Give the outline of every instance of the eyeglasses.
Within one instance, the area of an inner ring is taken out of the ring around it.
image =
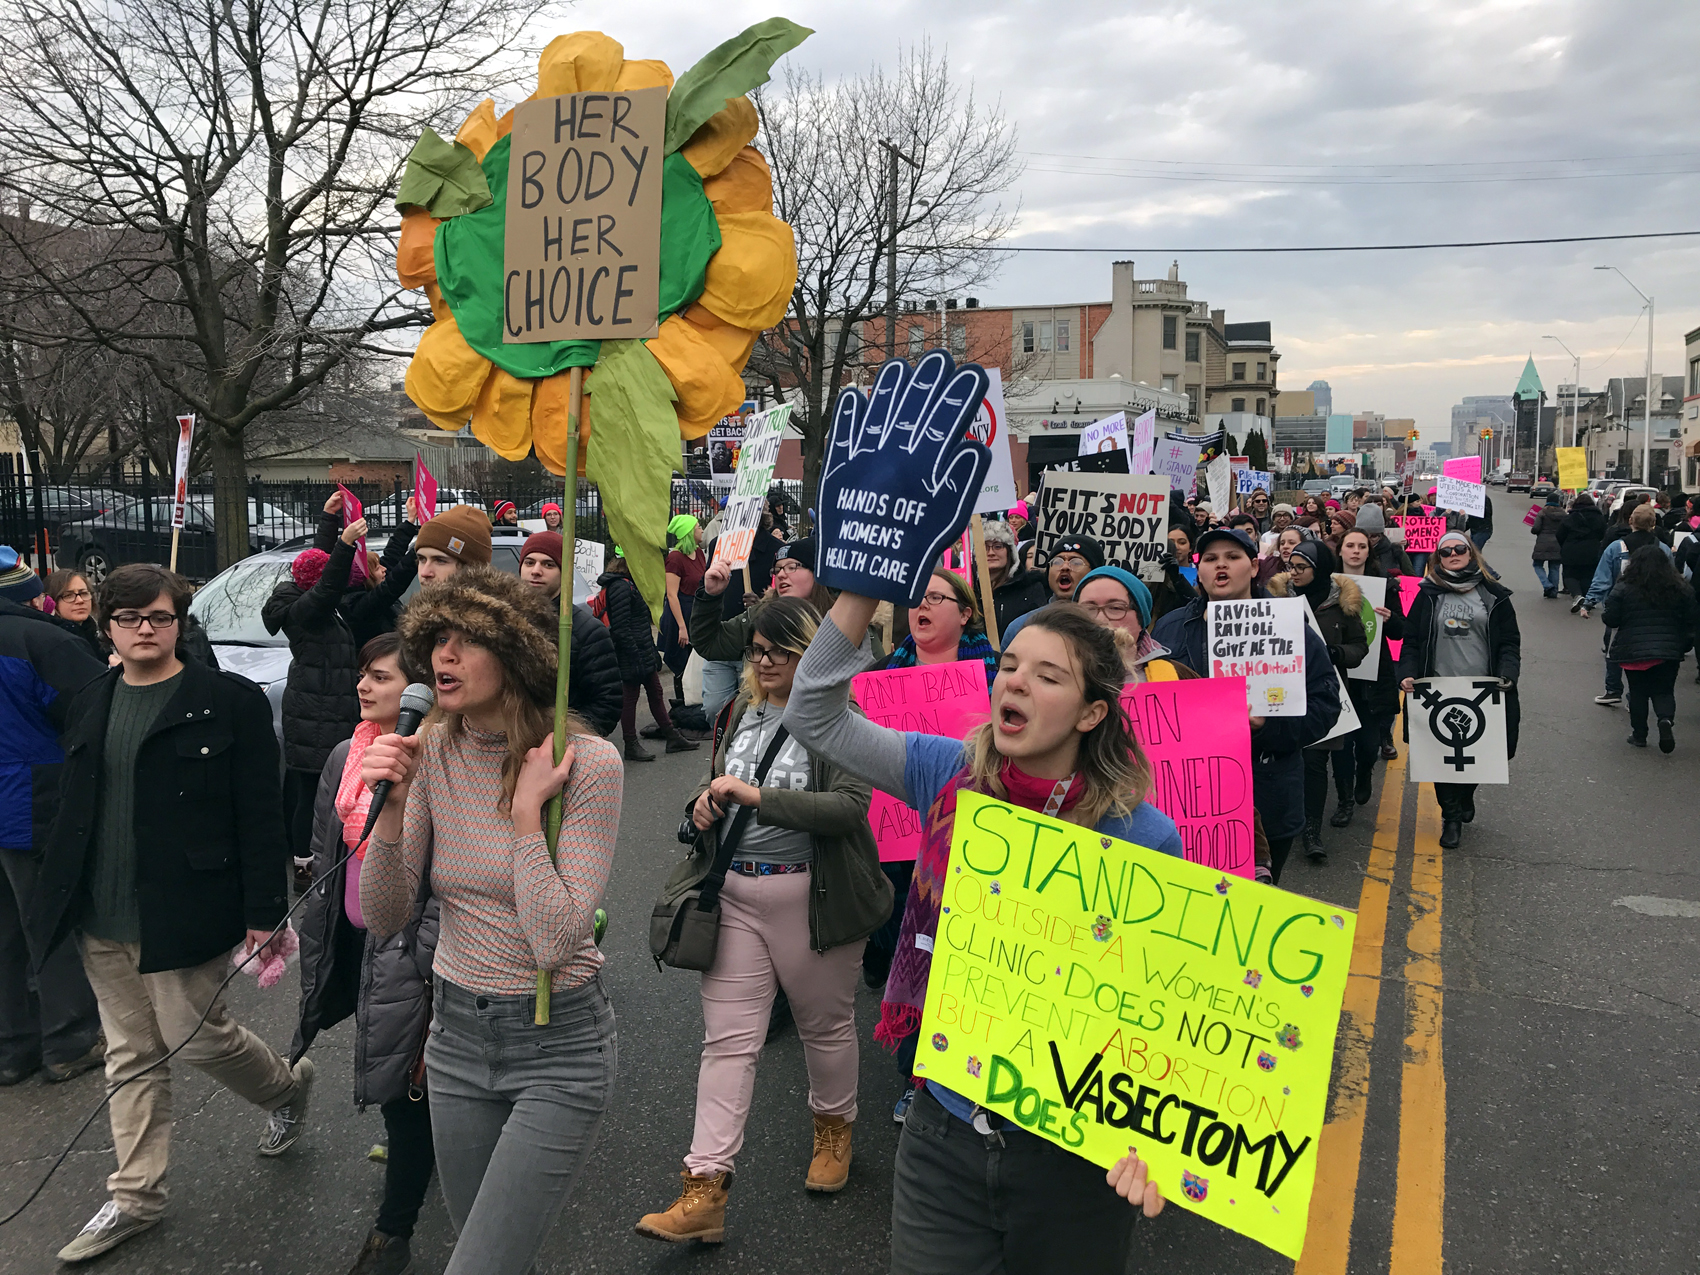
[[[930,591],[923,595],[922,605],[929,607],[937,607],[949,604],[961,606],[954,594],[937,591]]]
[[[92,598],[92,592],[86,589],[79,590],[69,590],[57,596],[57,601],[84,601]]]
[[[778,668],[787,666],[795,657],[794,653],[777,647],[759,647],[751,645],[744,648],[743,655],[745,660],[753,664],[759,662],[765,663],[772,667]]]
[[[1467,547],[1459,545],[1443,546],[1435,551],[1438,557],[1469,557],[1469,551]]]
[[[1073,554],[1064,554],[1051,559],[1051,566],[1062,566],[1077,571],[1086,569],[1088,565],[1087,561],[1081,556]]]
[[[808,569],[800,563],[787,560],[787,562],[776,564],[772,569],[771,574],[775,576],[790,574]]]
[[[1094,617],[1116,621],[1124,620],[1132,608],[1127,603],[1117,602],[1112,602],[1107,604],[1087,603],[1082,604]]]
[[[124,629],[129,630],[138,628],[144,620],[155,630],[164,630],[176,626],[180,618],[174,612],[157,611],[149,613],[126,612],[115,614],[111,617],[111,622]]]

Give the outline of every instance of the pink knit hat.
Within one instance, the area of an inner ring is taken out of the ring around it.
[[[1015,503],[1008,511],[1008,516],[1016,516],[1026,520],[1031,521],[1031,516],[1028,505],[1027,500],[1022,500]]]
[[[297,555],[291,566],[291,575],[297,586],[303,590],[310,590],[321,578],[329,557],[325,551],[315,548],[309,548]]]

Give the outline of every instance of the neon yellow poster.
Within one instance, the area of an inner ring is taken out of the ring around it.
[[[1145,1159],[1166,1198],[1296,1259],[1303,1245],[1337,1030],[1355,929],[1355,914],[964,791],[959,797],[915,1072],[1106,1168],[1132,1149]]]

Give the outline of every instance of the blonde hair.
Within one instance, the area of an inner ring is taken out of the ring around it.
[[[807,600],[785,597],[775,597],[760,606],[753,618],[752,636],[759,634],[775,647],[789,652],[800,659],[814,637],[820,622],[820,613]],[[767,702],[767,692],[757,676],[754,661],[746,659],[741,678],[741,689],[751,705],[761,705]]]
[[[1636,531],[1650,531],[1656,526],[1658,519],[1658,513],[1655,507],[1649,502],[1641,502],[1629,513],[1628,520],[1630,527]]]
[[[1076,807],[1058,817],[1092,828],[1107,816],[1127,817],[1145,798],[1151,779],[1149,764],[1119,703],[1126,676],[1123,661],[1110,630],[1098,624],[1085,609],[1074,603],[1053,603],[1031,614],[1026,629],[1043,629],[1057,634],[1068,644],[1081,677],[1081,694],[1087,703],[1104,702],[1108,709],[1103,719],[1080,738],[1077,768],[1085,783],[1085,792]],[[1009,795],[1000,777],[1005,758],[997,750],[993,724],[988,721],[970,735],[966,742],[970,787],[1007,801]]]

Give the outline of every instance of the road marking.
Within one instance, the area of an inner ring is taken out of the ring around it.
[[[1360,893],[1352,961],[1342,1009],[1338,1082],[1333,1107],[1319,1137],[1317,1165],[1304,1250],[1295,1267],[1295,1275],[1346,1275],[1370,1082],[1370,1061],[1381,982],[1386,922],[1400,828],[1405,777],[1405,756],[1387,762],[1369,860]]]
[[[1614,900],[1614,905],[1648,916],[1691,918],[1700,918],[1700,902],[1651,896],[1626,896]]]
[[[1442,853],[1438,844],[1441,820],[1432,785],[1424,784],[1419,790],[1410,893],[1410,926],[1407,940],[1405,1061],[1402,1069],[1399,1149],[1389,1275],[1441,1275],[1444,1231],[1446,1128],[1446,1091],[1442,1047],[1442,979],[1441,956]]]

